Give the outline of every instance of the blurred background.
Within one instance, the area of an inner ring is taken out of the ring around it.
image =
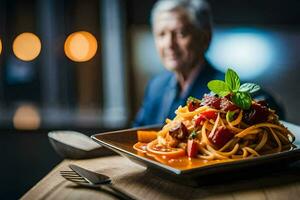
[[[155,49],[149,22],[150,11],[155,1],[150,0],[0,0],[0,145],[2,162],[0,169],[3,175],[0,197],[18,198],[28,190],[62,160],[54,151],[48,142],[47,131],[60,129],[77,130],[89,135],[100,132],[130,127],[132,121],[141,103],[145,87],[148,80],[163,69]],[[223,71],[230,67],[236,70],[243,79],[259,83],[278,99],[285,107],[287,121],[300,125],[300,88],[298,84],[300,73],[300,11],[300,1],[294,0],[285,1],[281,0],[229,0],[223,1],[209,0],[214,15],[214,30],[213,39],[207,55],[208,59],[219,69]]]

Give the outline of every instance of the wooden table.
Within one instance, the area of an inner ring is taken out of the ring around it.
[[[59,174],[59,170],[68,170],[69,163],[77,164],[88,169],[106,174],[112,178],[115,186],[122,188],[134,196],[138,199],[147,199],[151,200],[158,199],[220,199],[224,200],[241,199],[245,200],[250,199],[268,199],[272,200],[281,199],[300,199],[300,162],[297,162],[280,171],[274,171],[262,176],[255,176],[249,179],[239,179],[223,182],[219,180],[216,184],[199,186],[195,188],[175,183],[154,175],[142,167],[125,158],[118,156],[111,156],[94,159],[82,160],[65,160],[57,166],[35,186],[24,195],[21,199],[112,199],[116,198],[99,189],[99,190],[78,187],[72,183],[65,180]]]

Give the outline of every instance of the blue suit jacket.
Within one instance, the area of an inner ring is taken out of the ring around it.
[[[180,105],[184,106],[188,97],[192,96],[201,99],[205,93],[209,93],[209,89],[207,87],[207,83],[211,80],[224,80],[224,73],[220,72],[213,68],[210,64],[206,62],[204,69],[200,71],[193,82],[184,94],[180,95],[180,89],[174,73],[166,71],[156,76],[149,82],[145,92],[143,103],[138,113],[134,122],[133,126],[143,126],[157,124],[163,124],[166,118],[174,119],[175,115],[175,111]],[[259,93],[255,94],[254,98],[259,99],[265,99],[268,103],[271,108],[275,109],[281,118],[283,118],[283,113],[281,107],[279,107],[275,100],[267,93],[261,90]]]

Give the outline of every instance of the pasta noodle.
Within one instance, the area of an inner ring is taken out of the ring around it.
[[[166,125],[157,133],[157,137],[155,145],[147,146],[148,150],[150,148],[152,154],[167,155],[172,155],[172,150],[176,153],[176,149],[183,149],[187,157],[205,160],[223,160],[240,159],[259,156],[267,154],[285,151],[294,148],[293,142],[295,138],[291,132],[279,122],[278,118],[274,111],[268,108],[266,109],[257,102],[252,101],[253,108],[246,110],[236,107],[233,109],[228,109],[221,106],[212,106],[208,104],[202,105],[193,110],[189,109],[189,105],[181,106],[175,111],[176,115],[175,119],[166,119]],[[257,120],[255,119],[247,120],[250,111],[258,108],[262,107],[266,113],[262,113],[267,117]],[[229,101],[227,98],[221,101]],[[211,98],[221,98],[219,97],[208,97]],[[172,158],[177,157],[173,155]]]

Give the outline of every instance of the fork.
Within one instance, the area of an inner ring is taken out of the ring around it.
[[[110,177],[106,176],[107,175],[97,173],[80,167],[76,165],[69,165],[69,166],[71,170],[67,171],[60,171],[61,176],[65,178],[67,180],[79,185],[87,187],[95,188],[99,188],[104,190],[108,192],[121,199],[129,200],[133,200],[136,199],[128,194],[124,191],[120,189],[115,187],[112,185]]]

